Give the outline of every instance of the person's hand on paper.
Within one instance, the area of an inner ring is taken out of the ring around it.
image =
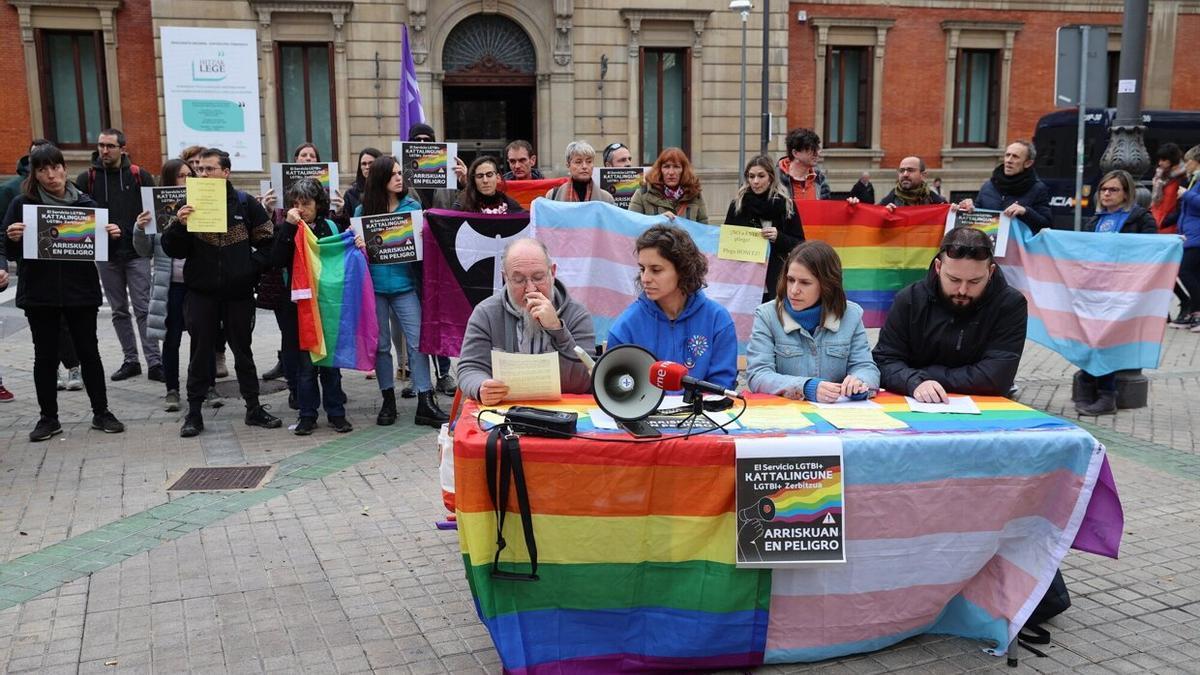
[[[10,224],[6,231],[8,238],[13,241],[17,241],[22,238],[24,229],[26,227],[24,223],[18,222]]]
[[[1014,203],[1005,209],[1003,213],[1011,218],[1023,216],[1026,212],[1026,208],[1015,201]]]
[[[301,213],[298,208],[292,208],[287,211],[285,218],[287,222],[293,225],[298,225],[302,222]]]
[[[193,206],[189,205],[183,205],[176,214],[176,218],[178,222],[186,227],[188,219],[195,210]]]
[[[331,211],[340,213],[344,205],[344,200],[337,189],[332,189],[330,193],[330,201]]]
[[[138,229],[144,230],[150,221],[150,211],[142,211],[137,217],[135,224]]]
[[[269,211],[273,209],[276,201],[276,197],[274,189],[272,188],[260,196],[260,201],[265,209]]]
[[[821,381],[817,387],[817,402],[822,403],[835,403],[842,396],[842,384],[828,381]]]
[[[557,330],[562,328],[562,323],[551,300],[538,291],[531,291],[525,294],[527,309],[532,317],[546,330]]]
[[[121,236],[121,231],[118,225],[114,223],[109,223],[105,225],[105,229],[111,239],[119,239]]]
[[[952,210],[959,210],[965,212],[970,212],[974,210],[974,204],[971,198],[964,199],[956,205],[952,205]]]
[[[847,375],[841,385],[841,394],[849,397],[858,394],[862,394],[867,392],[869,388],[866,384],[854,375]]]
[[[361,235],[356,235],[354,239],[354,243],[357,249],[365,252],[365,241]]]
[[[480,402],[484,405],[495,405],[501,402],[507,395],[509,391],[509,387],[501,381],[493,379],[487,379],[481,384],[480,391]]]
[[[925,403],[947,403],[949,399],[945,389],[936,380],[928,380],[921,383],[913,392],[913,398]]]
[[[776,241],[778,234],[778,229],[773,226],[763,226],[761,229],[761,236],[773,243]]]

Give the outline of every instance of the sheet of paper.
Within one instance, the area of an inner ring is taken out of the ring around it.
[[[718,258],[723,259],[747,262],[762,263],[766,261],[769,241],[763,237],[761,228],[726,224],[720,226],[720,230],[718,246]]]
[[[24,204],[22,212],[22,220],[26,226],[21,243],[23,256],[27,259],[92,262],[107,260],[109,238],[106,228],[108,222],[108,209],[83,207]]]
[[[619,428],[616,420],[599,408],[593,408],[588,410],[588,415],[592,422],[593,426],[597,429],[602,429],[615,430]]]
[[[828,403],[810,402],[810,404],[818,408],[825,409],[882,409],[879,404],[869,399],[857,401],[852,400],[845,396],[841,396],[835,403]]]
[[[737,418],[737,423],[745,429],[765,430],[770,429],[784,429],[791,430],[812,426],[813,424],[803,413],[803,404],[789,405],[749,406],[743,414]]]
[[[911,412],[935,413],[981,414],[980,410],[971,397],[967,396],[949,396],[949,403],[923,403],[911,397],[905,397]]]
[[[824,408],[819,411],[819,415],[839,429],[874,430],[902,429],[907,428],[907,424],[889,415],[881,410],[872,410],[857,408]]]
[[[190,177],[186,178],[187,203],[195,209],[187,221],[187,231],[192,232],[223,233],[227,232],[227,203],[226,180],[222,178],[203,178]]]
[[[534,354],[511,353],[498,350],[492,350],[492,377],[505,383],[509,388],[509,393],[505,400],[557,400],[561,398],[561,384],[558,353]]]

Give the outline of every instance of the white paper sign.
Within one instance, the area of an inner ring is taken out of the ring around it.
[[[45,260],[90,262],[108,261],[108,209],[67,206],[27,205],[23,207],[22,220],[26,227],[22,236],[22,255],[27,260]]]

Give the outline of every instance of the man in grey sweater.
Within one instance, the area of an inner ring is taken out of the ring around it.
[[[573,350],[577,344],[590,354],[594,351],[595,333],[590,314],[582,304],[570,298],[564,285],[555,278],[556,268],[544,244],[536,239],[524,238],[509,243],[501,258],[505,287],[475,307],[467,325],[458,366],[458,385],[464,393],[486,405],[495,405],[504,399],[509,389],[505,383],[492,377],[491,352],[496,349],[512,353],[538,354],[558,352],[562,393],[588,393],[590,389],[590,373]]]

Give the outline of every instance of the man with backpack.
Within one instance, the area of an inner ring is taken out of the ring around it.
[[[147,364],[147,375],[150,380],[163,381],[161,354],[157,343],[147,338],[147,323],[150,288],[150,259],[139,256],[132,246],[134,223],[142,210],[141,187],[154,186],[151,174],[131,162],[125,151],[126,139],[122,131],[110,128],[100,132],[90,167],[78,175],[76,186],[94,200],[98,207],[108,209],[109,222],[118,225],[122,234],[109,245],[108,261],[96,262],[104,293],[112,311],[112,322],[123,352],[123,363],[110,377],[115,382],[142,374],[136,342],[140,339]],[[136,337],[130,315],[130,306],[138,328]]]
[[[255,308],[253,291],[260,272],[267,265],[273,242],[273,226],[266,212],[254,198],[234,188],[228,180],[231,164],[229,154],[214,147],[201,152],[196,171],[200,178],[217,178],[223,180],[226,196],[226,232],[188,232],[187,222],[196,209],[190,203],[180,209],[175,220],[163,232],[161,242],[164,252],[171,257],[186,260],[183,275],[188,294],[185,309],[185,322],[192,341],[187,383],[188,412],[181,428],[180,437],[197,436],[204,428],[201,407],[214,380],[210,359],[195,357],[213,353],[218,327],[224,325],[227,342],[234,357],[237,380],[246,407],[245,424],[276,429],[283,424],[259,403],[259,385],[251,347]]]

